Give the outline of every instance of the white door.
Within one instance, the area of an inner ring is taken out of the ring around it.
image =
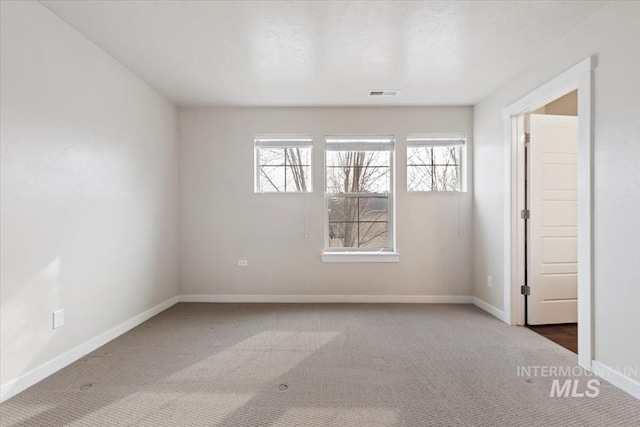
[[[530,288],[530,295],[528,299],[528,322],[533,325],[542,324],[577,323],[577,155],[578,141],[577,128],[578,118],[570,116],[532,115],[530,117],[530,141],[528,151],[528,207],[530,211],[527,242],[528,256],[528,284]]]

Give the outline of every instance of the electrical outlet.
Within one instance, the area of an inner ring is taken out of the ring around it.
[[[61,328],[64,324],[64,311],[65,310],[61,309],[53,312],[53,329]]]
[[[488,287],[492,287],[492,277],[493,276],[489,275],[487,277],[487,283]]]
[[[238,260],[238,263],[237,263],[239,267],[244,267],[248,266],[248,261],[246,260]]]

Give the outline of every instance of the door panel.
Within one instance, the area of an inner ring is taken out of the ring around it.
[[[577,190],[577,165],[557,163],[541,163],[542,172],[541,176],[542,182],[542,187],[540,190],[548,191],[552,192],[556,190]],[[546,194],[544,200],[551,200],[564,199],[567,194],[552,194]],[[567,155],[564,159],[558,159],[554,161],[568,161]],[[542,161],[546,160],[543,157]]]
[[[543,128],[543,134],[542,147],[544,153],[554,153],[559,154],[564,153],[572,155],[577,154],[577,138],[575,138],[575,129],[570,127],[566,128],[561,128],[555,127],[549,130],[550,134],[546,134],[547,130]],[[543,117],[564,117],[562,116],[550,116],[546,115]]]
[[[577,223],[577,201],[542,201],[542,227],[561,227],[569,223]]]
[[[549,264],[567,264],[566,268],[570,269],[573,267],[577,267],[577,239],[572,237],[542,237],[542,262],[544,265]]]
[[[528,188],[530,216],[528,227],[528,282],[531,294],[528,298],[528,322],[533,325],[540,324],[569,323],[577,322],[577,121],[577,117],[566,116],[530,115],[529,165]]]
[[[542,296],[544,301],[565,300],[575,298],[577,291],[577,274],[555,274],[547,273],[546,277],[547,285],[549,285],[542,288],[543,295]]]

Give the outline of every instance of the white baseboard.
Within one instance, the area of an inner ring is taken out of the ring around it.
[[[640,382],[637,381],[625,375],[624,369],[618,370],[619,369],[614,369],[597,361],[592,361],[592,371],[594,373],[623,391],[640,400]]]
[[[9,382],[0,387],[0,403],[8,399],[42,380],[77,360],[149,319],[180,301],[180,297],[176,296],[162,303],[157,305],[86,342],[25,374],[16,379]]]
[[[486,302],[476,297],[472,297],[472,304],[492,315],[505,323],[509,324],[509,321],[507,321],[504,311],[500,310]]]
[[[180,302],[231,303],[434,303],[467,304],[472,303],[471,296],[454,296],[444,295],[440,296],[420,295],[249,295],[240,294],[236,295],[181,295]]]

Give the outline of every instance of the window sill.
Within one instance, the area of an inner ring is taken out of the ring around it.
[[[322,252],[322,263],[333,263],[398,263],[400,260],[400,254],[396,252]]]

